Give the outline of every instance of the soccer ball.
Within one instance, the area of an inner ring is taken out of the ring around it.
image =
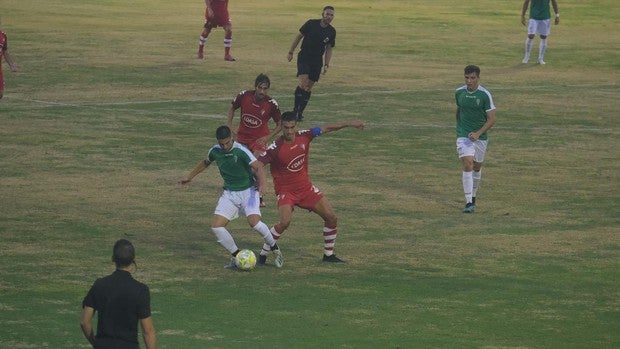
[[[256,257],[253,251],[248,249],[244,249],[240,251],[239,251],[235,258],[236,264],[239,269],[244,270],[252,270],[256,265]]]

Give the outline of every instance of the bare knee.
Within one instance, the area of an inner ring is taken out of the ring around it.
[[[529,40],[530,39],[534,39],[535,35],[533,34],[529,34],[531,35],[528,35]]]

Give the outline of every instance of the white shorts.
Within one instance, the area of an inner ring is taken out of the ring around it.
[[[463,137],[459,137],[456,141],[457,152],[459,157],[460,158],[468,156],[473,156],[475,162],[479,163],[483,162],[485,157],[488,143],[488,140],[479,140],[472,142],[469,138]]]
[[[528,31],[528,35],[540,35],[547,36],[550,34],[551,24],[551,19],[541,20],[529,19]]]
[[[255,214],[261,216],[260,207],[260,196],[255,187],[251,187],[243,191],[236,191],[224,190],[218,201],[218,203],[214,213],[223,217],[231,221],[238,217],[241,215],[247,216]]]

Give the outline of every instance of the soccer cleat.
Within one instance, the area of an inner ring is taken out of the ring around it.
[[[544,65],[547,63],[541,58],[538,59],[538,64],[543,65]]]
[[[237,264],[235,258],[233,257],[230,262],[225,265],[224,268],[229,269],[237,269]]]
[[[227,61],[235,61],[237,60],[230,55],[225,55],[224,60]]]
[[[267,255],[259,255],[257,262],[258,265],[265,265],[267,259]]]
[[[524,57],[522,61],[522,64],[527,64],[529,60],[529,57]]]
[[[476,207],[475,204],[471,203],[467,203],[464,209],[463,208],[463,213],[472,213],[474,212]]]
[[[322,260],[323,262],[338,263],[346,263],[335,255],[333,254],[329,256],[325,255],[324,254]]]
[[[273,250],[275,257],[274,263],[277,268],[281,268],[282,267],[284,263],[284,259],[280,249],[275,249],[277,250]]]
[[[298,122],[302,122],[304,118],[302,114],[301,113],[297,113],[296,115],[296,119]]]

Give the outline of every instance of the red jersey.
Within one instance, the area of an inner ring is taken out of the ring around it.
[[[274,186],[276,194],[298,191],[312,186],[308,173],[308,167],[310,143],[316,136],[320,135],[320,128],[315,128],[310,130],[299,130],[296,135],[294,142],[290,144],[285,142],[282,136],[269,146],[266,152],[260,155],[258,160],[265,164],[270,164],[270,171],[274,182]]]
[[[251,147],[256,141],[259,138],[269,135],[270,131],[269,126],[269,120],[273,119],[276,123],[280,122],[281,114],[278,104],[275,100],[268,96],[258,101],[255,100],[255,90],[243,90],[232,100],[232,105],[235,110],[240,108],[240,121],[237,133],[237,141],[249,147]]]
[[[224,26],[230,23],[230,18],[228,10],[228,0],[209,0],[210,5],[212,12],[213,18],[209,20],[208,17],[209,14],[207,8],[205,11],[205,23],[209,23],[213,25],[220,26]]]

